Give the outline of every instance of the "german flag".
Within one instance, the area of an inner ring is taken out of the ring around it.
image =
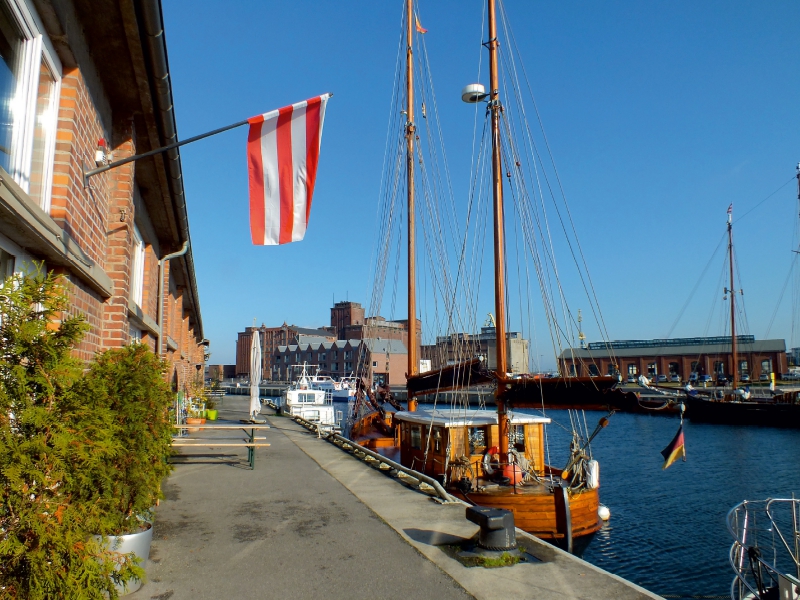
[[[675,462],[679,458],[683,458],[684,462],[686,460],[683,429],[682,423],[678,431],[673,439],[670,443],[661,453],[665,460],[662,469],[666,469]]]

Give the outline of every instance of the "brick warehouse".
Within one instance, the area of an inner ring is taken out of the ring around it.
[[[0,269],[5,276],[30,269],[34,262],[42,262],[47,270],[62,274],[68,282],[73,313],[84,314],[91,329],[76,354],[89,360],[96,351],[141,340],[173,363],[171,381],[179,389],[205,362],[205,347],[190,240],[179,153],[175,150],[114,169],[93,177],[85,188],[82,171],[100,164],[160,147],[177,140],[160,0],[0,0],[0,39],[4,69],[0,69],[0,112],[0,215]],[[163,298],[159,312],[159,260],[186,247],[189,251],[163,263]]]
[[[733,365],[730,336],[717,337],[681,338],[646,340],[634,340],[590,343],[587,348],[574,348],[565,350],[558,359],[563,373],[570,376],[613,375],[618,368],[623,377],[645,375],[679,375],[683,381],[688,379],[692,372],[702,375],[730,375],[733,371]],[[783,373],[786,369],[786,347],[783,339],[756,340],[750,335],[737,336],[738,377],[745,375],[755,379],[771,373]]]

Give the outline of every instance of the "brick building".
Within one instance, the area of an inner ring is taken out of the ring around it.
[[[559,358],[561,373],[572,376],[613,375],[618,368],[623,377],[645,375],[677,375],[686,381],[692,372],[702,375],[729,375],[734,371],[730,336],[712,337],[636,340],[590,343],[587,348],[573,348],[564,351]],[[762,374],[783,373],[787,366],[785,341],[781,339],[757,340],[751,335],[737,336],[738,376],[747,375],[752,379],[758,379]]]
[[[487,367],[491,369],[495,368],[496,362],[496,336],[495,327],[483,326],[480,333],[475,334],[467,333],[455,333],[445,336],[437,336],[435,344],[421,346],[421,359],[430,361],[431,368],[436,369],[449,365],[453,365],[478,356],[484,356],[487,360]],[[507,332],[507,356],[509,372],[516,374],[524,374],[529,373],[529,342],[518,332]]]
[[[76,354],[87,361],[98,351],[140,340],[156,350],[161,343],[164,356],[173,364],[169,378],[178,389],[205,363],[205,348],[181,172],[180,154],[175,150],[120,167],[91,178],[85,187],[82,172],[98,163],[156,149],[177,139],[160,0],[0,0],[0,38],[4,68],[0,70],[0,181],[0,270],[4,276],[32,269],[35,262],[64,276],[69,288],[72,313],[85,315],[90,329]],[[159,259],[186,247],[188,252],[164,263],[161,312],[159,308]]]
[[[344,376],[356,375],[364,377],[371,381],[388,381],[392,385],[406,385],[405,374],[407,370],[407,349],[400,340],[368,339],[361,340],[353,339],[319,343],[297,344],[278,347],[274,353],[272,380],[291,381],[299,374],[295,366],[309,365],[313,373],[319,370],[319,374],[333,377],[337,379]]]
[[[336,334],[338,340],[360,339],[386,339],[399,340],[407,349],[408,345],[408,320],[387,320],[382,316],[365,317],[365,311],[361,304],[356,302],[343,301],[335,303],[331,310],[331,328]],[[417,319],[417,340],[418,356],[421,343],[422,329],[421,321]]]
[[[312,329],[299,327],[295,325],[288,325],[284,322],[280,327],[267,327],[263,324],[259,327],[247,327],[244,332],[238,332],[236,351],[236,377],[249,376],[250,372],[252,337],[252,332],[258,329],[262,356],[262,378],[271,379],[274,351],[281,345],[333,342],[336,338],[334,333],[325,329]]]

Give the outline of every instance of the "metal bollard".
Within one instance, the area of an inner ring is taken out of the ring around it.
[[[513,513],[505,509],[475,506],[466,508],[466,518],[480,527],[478,546],[487,550],[498,551],[505,551],[517,549],[514,519]]]

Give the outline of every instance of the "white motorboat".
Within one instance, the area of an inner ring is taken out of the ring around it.
[[[308,374],[307,364],[303,364],[300,376],[283,394],[281,400],[281,413],[292,416],[298,416],[310,422],[319,424],[320,428],[326,430],[333,430],[337,428],[337,424],[331,391],[317,387]]]

